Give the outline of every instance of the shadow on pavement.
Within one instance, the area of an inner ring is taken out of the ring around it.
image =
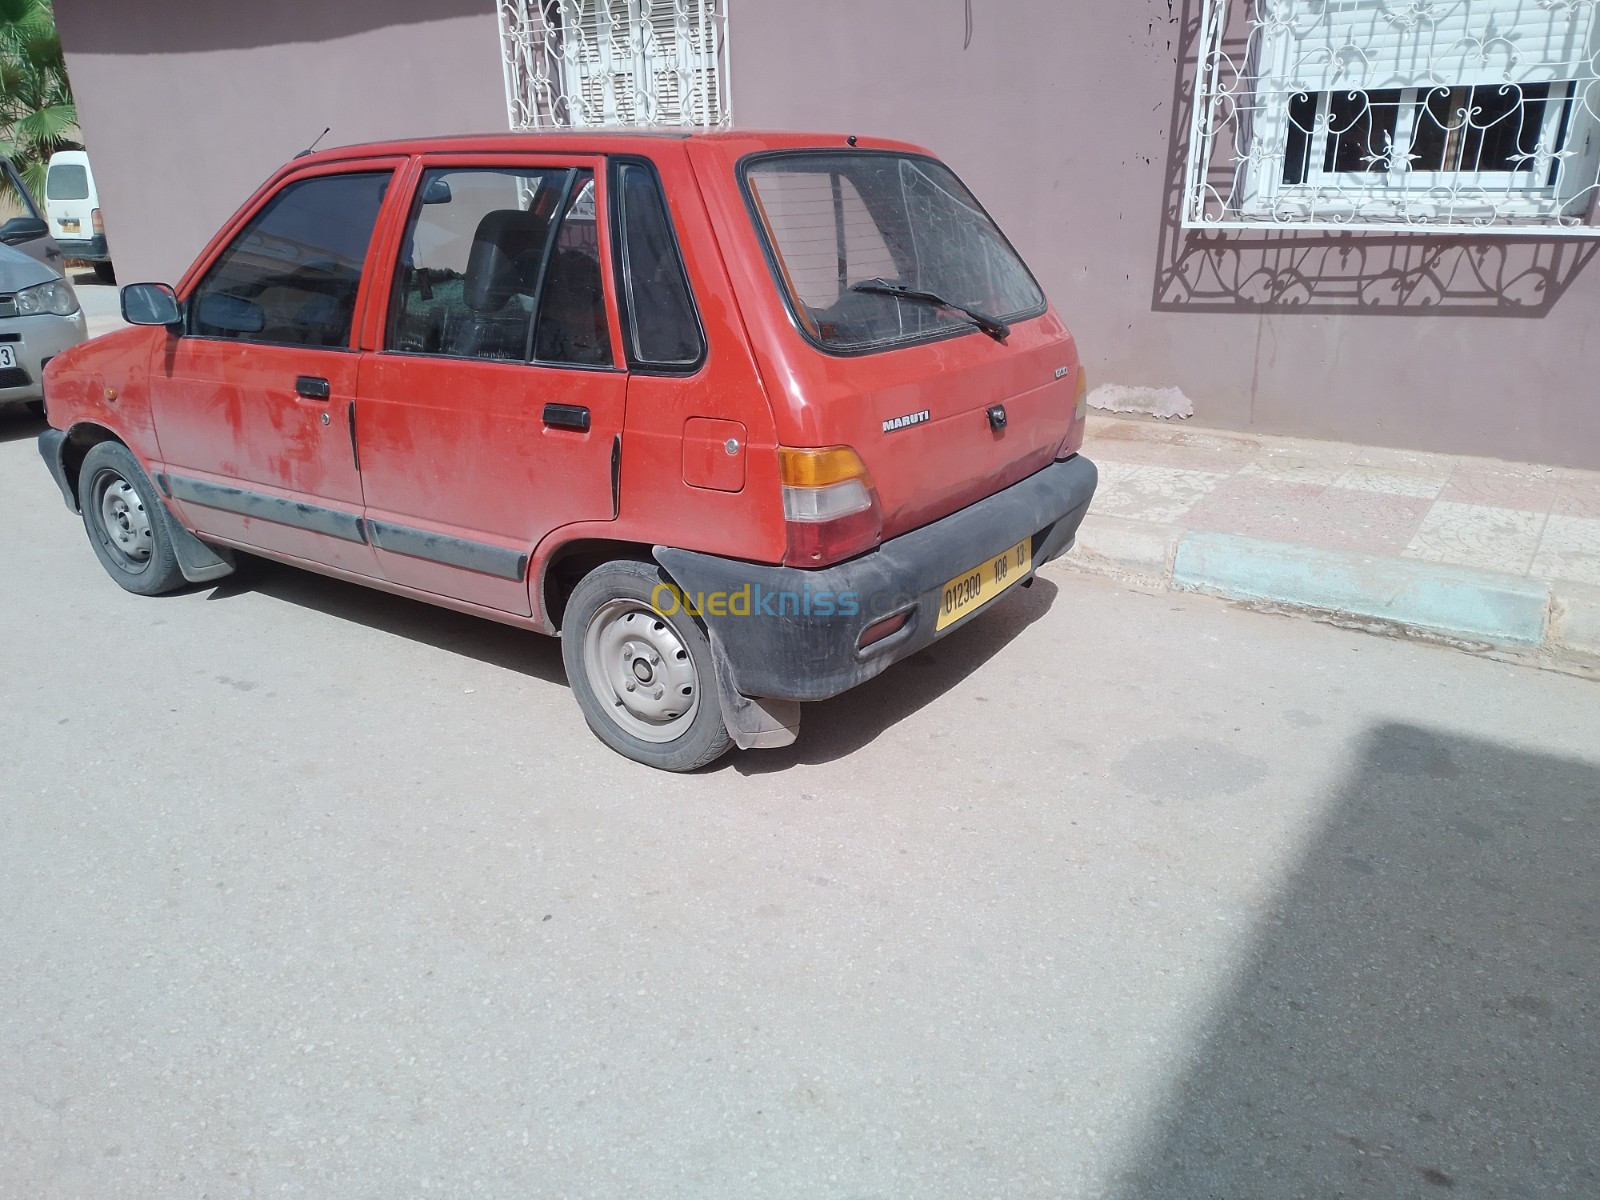
[[[830,701],[805,706],[799,743],[789,749],[732,754],[711,769],[735,769],[744,774],[763,774],[797,765],[830,762],[863,748],[887,730],[961,683],[1049,610],[1057,594],[1056,585],[1041,576],[1031,590],[1018,589],[980,619],[858,689]],[[559,642],[553,638],[243,554],[238,572],[212,587],[209,598],[222,600],[250,591],[547,682],[567,685]]]
[[[1600,1038],[1595,995],[1600,976],[1600,771],[1591,765],[1399,724],[1369,734],[1320,834],[1268,917],[1258,944],[1140,1158],[1119,1182],[1118,1200],[1179,1200],[1314,1197],[1591,1197],[1600,1195]]]
[[[802,764],[822,764],[845,757],[872,743],[883,733],[964,682],[968,678],[1049,611],[1058,595],[1057,585],[1040,575],[1031,589],[1016,589],[983,615],[955,633],[894,666],[874,680],[832,700],[804,706],[799,741],[787,749],[733,755],[722,763],[744,775],[768,774]]]
[[[0,444],[36,438],[48,427],[45,420],[20,406],[8,406],[0,409]],[[50,479],[49,472],[44,463],[36,458],[34,463],[47,483]],[[51,483],[51,491],[56,490]]]
[[[525,630],[252,556],[239,555],[239,571],[217,583],[209,598],[222,601],[245,592],[254,592],[319,613],[424,644],[535,679],[566,685],[559,644],[555,639]]]

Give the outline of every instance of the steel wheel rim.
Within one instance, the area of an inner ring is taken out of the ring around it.
[[[702,688],[691,653],[668,621],[645,604],[628,598],[608,601],[591,617],[584,635],[584,662],[588,683],[613,721],[628,734],[655,745],[669,743],[686,734],[698,714]]]
[[[125,479],[113,472],[104,472],[97,478],[93,494],[98,505],[100,521],[107,547],[128,566],[142,569],[150,560],[154,551],[154,528],[149,514],[137,490]]]

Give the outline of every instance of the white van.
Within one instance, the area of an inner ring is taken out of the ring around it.
[[[97,191],[87,152],[79,150],[57,151],[51,157],[47,173],[45,204],[51,232],[67,258],[90,262],[99,278],[105,282],[114,282],[114,273],[108,248]]]

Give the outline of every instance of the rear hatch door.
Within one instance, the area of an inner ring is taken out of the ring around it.
[[[94,236],[93,215],[96,204],[87,163],[68,159],[63,161],[59,156],[52,161],[47,173],[46,190],[46,212],[52,235],[59,239],[71,241],[86,240]]]
[[[1072,430],[1080,369],[1076,348],[1023,262],[970,192],[943,163],[918,155],[877,151],[821,150],[772,154],[745,163],[744,185],[776,281],[803,336],[815,350],[790,384],[802,390],[800,444],[845,444],[860,453],[877,487],[887,539],[938,519],[1023,479],[1053,461]]]

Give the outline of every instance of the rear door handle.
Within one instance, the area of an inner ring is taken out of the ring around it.
[[[328,380],[320,377],[306,376],[298,376],[295,382],[295,391],[298,396],[307,399],[327,402],[331,396],[331,388]]]
[[[591,426],[591,415],[588,407],[558,404],[547,404],[543,411],[543,423],[549,427],[588,432]]]

